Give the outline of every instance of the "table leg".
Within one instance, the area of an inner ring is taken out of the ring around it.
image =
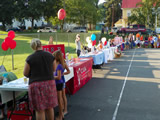
[[[9,117],[9,120],[10,120],[11,117],[14,111],[16,103],[15,100],[15,91],[13,91],[13,107]]]
[[[27,105],[28,109],[29,113],[30,111],[30,115],[28,114],[23,114],[13,113],[16,107],[16,100],[15,95],[15,91],[13,91],[13,107],[9,117],[8,120],[10,120],[10,119],[13,114],[16,115],[21,115],[28,116],[32,116],[32,120],[34,120],[34,117],[30,109],[29,110],[29,105],[28,94],[27,97],[27,101],[28,107]]]

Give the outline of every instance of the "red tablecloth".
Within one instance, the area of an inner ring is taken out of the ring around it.
[[[73,59],[73,61],[71,61],[69,66],[73,67],[74,71],[74,77],[66,83],[66,84],[69,89],[71,93],[72,94],[76,93],[79,89],[87,83],[92,77],[92,69],[93,59],[91,58],[77,58]]]

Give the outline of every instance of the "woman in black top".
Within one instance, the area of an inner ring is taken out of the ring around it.
[[[54,114],[53,107],[56,107],[57,105],[57,98],[56,85],[53,76],[53,72],[55,68],[54,62],[54,58],[51,53],[43,51],[41,48],[41,43],[39,39],[33,39],[31,43],[31,47],[34,51],[35,52],[27,57],[24,69],[24,73],[23,71],[24,76],[29,77],[29,98],[30,108],[36,111],[36,119],[39,120],[45,120],[45,114],[47,118],[47,120],[54,120]]]

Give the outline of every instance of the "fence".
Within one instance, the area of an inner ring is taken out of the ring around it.
[[[43,45],[47,45],[49,40],[50,36],[52,36],[54,40],[53,41],[54,44],[65,44],[65,51],[68,51],[72,53],[75,52],[75,38],[77,33],[34,33],[30,34],[16,34],[16,35],[15,39],[17,43],[17,47],[21,48],[17,50],[15,48],[15,53],[25,53],[27,48],[28,50],[28,52],[32,52],[29,46],[30,42],[33,38],[39,38],[41,41]],[[79,33],[81,37],[81,44],[83,45],[87,45],[86,38],[86,37],[91,36],[92,33]],[[0,44],[2,43],[5,38],[6,36],[7,38],[7,34],[0,34]],[[100,40],[101,34],[96,34],[96,39],[98,42],[99,38]],[[19,50],[21,51],[18,51]]]

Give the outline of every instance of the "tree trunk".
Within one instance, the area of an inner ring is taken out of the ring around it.
[[[63,28],[64,20],[60,20],[61,32],[63,32]]]
[[[2,21],[2,30],[6,31],[5,30],[6,28],[5,24],[5,21]]]
[[[31,31],[33,31],[34,25],[34,18],[32,16],[31,23]]]

